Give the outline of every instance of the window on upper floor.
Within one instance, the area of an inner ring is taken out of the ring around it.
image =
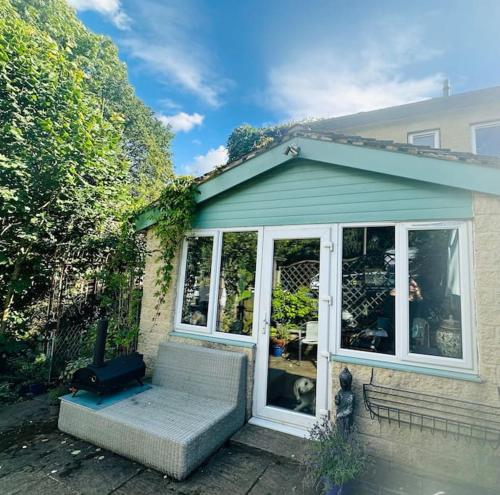
[[[408,143],[418,146],[425,146],[433,148],[440,148],[440,131],[437,129],[434,130],[430,130],[418,132],[414,132],[408,133]]]
[[[500,121],[493,122],[481,123],[472,125],[472,151],[477,154],[495,156],[500,156]]]

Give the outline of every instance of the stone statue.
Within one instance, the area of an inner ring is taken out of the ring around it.
[[[337,393],[335,397],[336,411],[336,423],[339,430],[345,434],[347,434],[351,431],[353,424],[354,400],[354,395],[351,390],[352,380],[352,375],[346,366],[339,375],[339,379],[341,388]]]

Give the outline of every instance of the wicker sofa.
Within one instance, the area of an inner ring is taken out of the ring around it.
[[[137,461],[180,480],[186,477],[243,425],[245,416],[246,380],[246,355],[238,353],[209,349],[202,347],[165,342],[160,345],[153,377],[153,388],[98,410],[93,410],[68,400],[62,400],[58,425],[60,430]]]

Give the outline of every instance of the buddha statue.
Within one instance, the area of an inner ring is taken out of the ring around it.
[[[347,434],[351,431],[353,424],[354,400],[354,395],[351,390],[352,382],[352,375],[346,366],[339,375],[339,379],[341,388],[337,393],[335,397],[336,411],[336,423],[339,430],[345,434]]]

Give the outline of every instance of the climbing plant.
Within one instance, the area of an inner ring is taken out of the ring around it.
[[[159,212],[159,217],[155,232],[160,244],[160,267],[157,274],[158,297],[160,296],[159,305],[163,301],[171,281],[174,258],[186,232],[190,230],[196,206],[196,196],[198,192],[196,179],[190,176],[178,176],[170,179],[163,190],[157,203]]]

